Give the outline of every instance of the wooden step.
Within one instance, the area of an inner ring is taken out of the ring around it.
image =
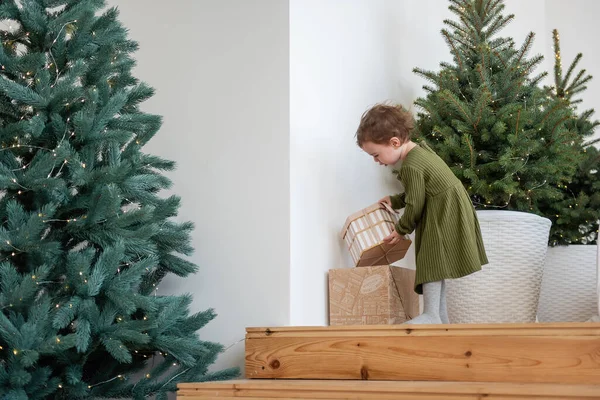
[[[494,400],[550,399],[563,400],[588,399],[600,399],[600,385],[526,384],[491,383],[441,382],[358,381],[268,380],[255,380],[179,384],[177,398],[182,400],[211,399],[227,400],[244,398],[277,399],[281,400],[294,399],[343,399],[366,400],[480,400],[484,398]]]
[[[253,328],[248,328],[246,335],[246,378],[325,379],[350,379],[373,380],[490,382],[593,384],[600,383],[600,323],[563,323],[557,324],[425,325],[407,325]]]

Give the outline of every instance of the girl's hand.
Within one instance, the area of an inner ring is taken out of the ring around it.
[[[378,203],[380,204],[384,204],[384,203],[390,206],[391,209],[392,204],[390,196],[385,196],[385,197],[379,200]]]
[[[389,244],[394,244],[398,243],[401,239],[401,238],[400,234],[396,231],[394,231],[394,232],[385,238],[383,240],[384,243]]]

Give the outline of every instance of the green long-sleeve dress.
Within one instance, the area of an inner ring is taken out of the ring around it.
[[[391,197],[393,209],[406,209],[396,225],[397,232],[402,235],[408,234],[416,230],[415,235],[416,273],[414,291],[422,295],[422,284],[447,279],[459,278],[481,270],[481,266],[488,263],[475,210],[468,194],[460,181],[441,158],[426,143],[421,143],[408,152],[402,164],[399,174],[399,178],[403,184],[405,192]]]

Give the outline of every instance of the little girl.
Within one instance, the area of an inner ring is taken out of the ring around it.
[[[468,194],[460,181],[440,157],[425,143],[416,144],[409,139],[414,126],[411,114],[400,106],[378,104],[363,114],[357,132],[357,144],[379,164],[386,166],[401,162],[399,177],[405,189],[404,193],[384,197],[379,203],[386,203],[395,209],[405,209],[393,233],[383,240],[390,244],[398,243],[400,237],[415,231],[416,273],[414,291],[424,295],[424,313],[406,323],[421,324],[448,323],[445,296],[445,279],[459,278],[481,270],[481,266],[488,263],[475,210]]]

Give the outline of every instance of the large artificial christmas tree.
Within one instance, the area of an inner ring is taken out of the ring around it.
[[[574,95],[579,94],[588,88],[586,84],[593,78],[583,69],[574,75],[575,70],[582,57],[581,52],[577,55],[568,68],[567,73],[563,75],[559,36],[558,31],[554,30],[553,35],[555,59],[554,64],[554,86],[546,88],[551,96],[565,101],[572,107],[573,117],[567,121],[567,128],[581,137],[581,143],[577,148],[583,155],[583,159],[571,181],[560,186],[561,197],[553,201],[543,201],[540,205],[541,213],[553,221],[550,233],[549,245],[588,244],[596,244],[598,234],[598,222],[600,215],[600,156],[598,149],[592,146],[600,140],[589,140],[600,123],[600,121],[592,119],[594,112],[593,108],[579,113],[577,109],[577,104],[581,103],[582,99],[574,99]]]
[[[190,236],[192,224],[174,222],[179,206],[178,197],[160,198],[159,191],[170,186],[170,182],[161,172],[175,168],[173,162],[143,153],[141,148],[159,131],[162,118],[142,112],[138,105],[153,95],[153,90],[131,75],[137,43],[129,40],[115,9],[105,10],[103,0],[8,0],[0,2],[0,143],[0,399],[60,399],[125,397],[139,399],[152,395],[165,399],[167,392],[175,390],[177,382],[224,379],[238,374],[234,369],[209,374],[208,369],[222,349],[220,344],[200,340],[196,332],[215,316],[212,310],[189,315],[190,296],[159,296],[155,289],[168,273],[186,277],[198,268],[183,257],[191,253]]]
[[[538,203],[545,199],[557,199],[560,195],[560,186],[569,182],[582,156],[577,150],[579,136],[567,128],[566,121],[571,117],[571,110],[566,101],[551,96],[539,85],[544,73],[532,77],[533,70],[544,58],[540,55],[528,58],[535,34],[530,33],[521,47],[516,48],[512,39],[497,36],[498,32],[513,19],[513,15],[503,16],[504,3],[500,0],[451,0],[450,10],[458,16],[458,21],[446,20],[442,34],[447,42],[453,58],[453,63],[443,62],[439,73],[415,69],[416,73],[430,81],[430,85],[424,86],[426,97],[417,99],[416,105],[420,107],[416,125],[417,140],[425,140],[448,164],[467,189],[476,208],[515,210],[541,214]]]

